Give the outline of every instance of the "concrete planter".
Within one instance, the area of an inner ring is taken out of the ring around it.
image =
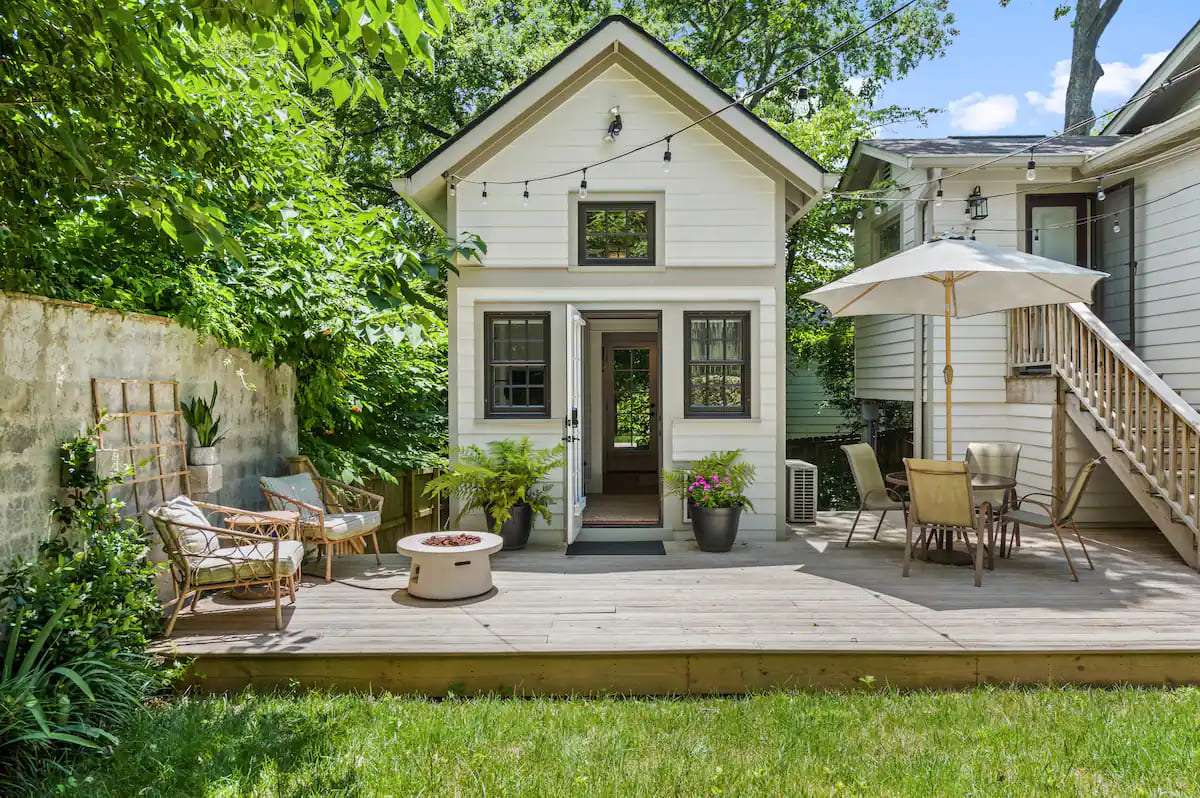
[[[692,503],[690,509],[694,536],[701,551],[710,552],[726,552],[731,549],[737,535],[742,507],[716,508],[703,508]]]
[[[191,492],[197,494],[215,494],[223,487],[223,467],[219,464],[213,465],[192,465],[189,469],[189,480]]]
[[[188,456],[189,464],[195,466],[214,466],[218,464],[218,458],[217,447],[213,446],[207,447],[190,447]]]

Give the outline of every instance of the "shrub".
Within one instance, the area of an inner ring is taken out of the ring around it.
[[[490,442],[485,450],[474,445],[458,450],[457,457],[445,473],[430,481],[424,492],[431,497],[456,496],[462,500],[462,507],[456,521],[472,509],[483,509],[492,515],[494,533],[511,517],[511,507],[521,503],[527,504],[549,524],[552,518],[550,510],[551,491],[542,484],[552,471],[563,465],[561,444],[551,449],[535,449],[527,437],[516,440],[499,440]]]

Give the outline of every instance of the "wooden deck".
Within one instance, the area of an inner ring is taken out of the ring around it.
[[[564,556],[557,547],[502,553],[494,558],[496,591],[477,599],[443,604],[415,599],[405,593],[407,559],[387,554],[381,567],[370,556],[336,560],[333,585],[306,576],[295,607],[285,606],[285,630],[274,631],[270,603],[246,604],[219,594],[181,616],[175,636],[162,647],[195,658],[190,681],[204,690],[295,684],[429,693],[488,691],[524,693],[733,693],[772,687],[852,687],[865,677],[905,687],[948,687],[987,682],[1200,683],[1200,579],[1154,530],[1088,534],[1096,571],[1081,570],[1081,582],[1071,582],[1057,545],[1043,538],[1031,541],[973,588],[970,569],[917,562],[909,579],[900,577],[902,531],[887,528],[876,543],[863,533],[848,550],[842,547],[849,517],[831,514],[815,527],[797,527],[788,542],[740,544],[729,554],[703,554],[687,543],[669,543],[667,556]]]

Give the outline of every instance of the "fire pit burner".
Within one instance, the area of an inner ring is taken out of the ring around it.
[[[454,535],[435,535],[427,538],[422,542],[428,546],[453,547],[474,545],[480,543],[481,539],[479,536],[471,534],[456,534]]]

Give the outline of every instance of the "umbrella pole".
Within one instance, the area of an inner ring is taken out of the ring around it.
[[[946,461],[951,461],[953,457],[952,404],[953,369],[951,363],[952,348],[951,341],[951,324],[953,281],[952,277],[944,281],[945,297],[944,326],[945,350],[945,365],[943,371],[945,386],[945,405],[946,439],[945,447]]]

